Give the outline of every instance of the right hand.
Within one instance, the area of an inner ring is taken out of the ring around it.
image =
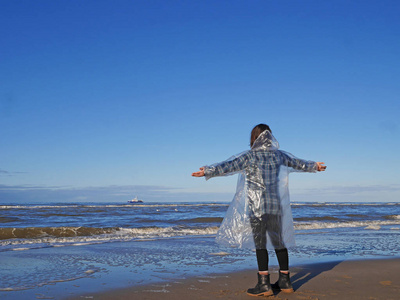
[[[316,162],[317,166],[317,171],[325,171],[327,167],[328,166],[323,165],[326,163],[322,162]]]

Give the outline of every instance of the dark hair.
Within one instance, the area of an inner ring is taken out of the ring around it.
[[[269,126],[265,124],[258,124],[252,129],[251,133],[250,142],[250,146],[252,147],[255,141],[261,133],[267,130],[271,133],[273,133],[272,132]]]

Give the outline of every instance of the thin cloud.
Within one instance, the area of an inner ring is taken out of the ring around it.
[[[0,170],[0,176],[12,176],[16,174],[23,174],[28,172],[13,172],[1,169]]]
[[[68,187],[62,186],[43,186],[23,185],[6,185],[0,184],[0,192],[3,191],[13,191],[18,192],[34,190],[48,190],[48,191],[52,190],[64,189],[68,189]]]

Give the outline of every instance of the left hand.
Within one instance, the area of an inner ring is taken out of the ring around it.
[[[204,167],[202,167],[201,166],[200,171],[192,173],[192,176],[195,177],[201,177],[205,176],[204,169]]]

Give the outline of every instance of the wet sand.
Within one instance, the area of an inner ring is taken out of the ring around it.
[[[386,299],[400,299],[400,257],[391,259],[346,261],[341,261],[298,266],[291,269],[291,277],[295,292],[291,294],[286,294],[276,291],[274,296],[262,298],[277,299],[353,299]],[[256,271],[242,271],[234,273],[202,276],[179,280],[172,280],[171,282],[132,287],[123,289],[113,290],[96,294],[89,294],[72,297],[68,299],[146,299],[150,300],[161,299],[165,300],[174,299],[257,299],[246,294],[246,290],[256,284]],[[275,268],[270,270],[272,283],[277,280],[278,272]]]

